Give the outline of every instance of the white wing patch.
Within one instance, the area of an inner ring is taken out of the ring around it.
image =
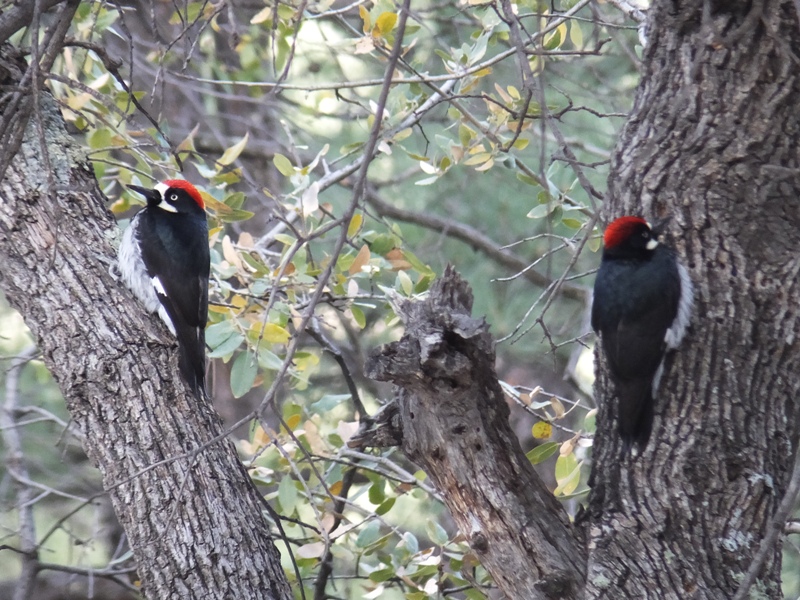
[[[167,296],[165,289],[158,276],[151,277],[151,284],[158,294],[165,296]]]
[[[147,311],[153,313],[157,312],[159,316],[165,323],[173,335],[175,335],[175,329],[164,306],[160,302],[156,291],[165,295],[163,286],[156,276],[152,278],[147,274],[138,243],[138,236],[137,231],[139,224],[138,212],[123,234],[123,238],[118,251],[118,265],[121,277],[123,281],[139,301],[143,304]]]
[[[688,271],[684,265],[678,262],[678,271],[680,279],[681,289],[677,315],[672,325],[667,331],[665,335],[665,343],[669,349],[676,349],[684,337],[691,319],[693,304],[693,285]]]
[[[155,312],[160,308],[160,303],[146,271],[138,243],[139,213],[132,220],[128,228],[124,231],[118,254],[118,264],[122,280],[149,312]]]

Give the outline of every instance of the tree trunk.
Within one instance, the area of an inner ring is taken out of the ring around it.
[[[670,215],[671,240],[691,272],[697,296],[694,323],[681,349],[669,361],[656,402],[654,431],[647,449],[638,459],[624,455],[612,421],[615,410],[608,379],[600,377],[596,390],[600,401],[590,504],[587,598],[632,599],[731,598],[756,554],[786,488],[797,444],[800,379],[800,258],[800,162],[798,154],[800,79],[800,25],[793,1],[692,1],[658,0],[651,9],[649,38],[642,79],[631,116],[619,140],[612,166],[605,217],[639,213],[654,219]],[[780,598],[781,547],[771,548],[755,587],[762,598]]]
[[[401,445],[405,454],[427,472],[474,552],[508,598],[534,600],[579,598],[583,584],[585,559],[581,543],[563,508],[535,473],[508,424],[509,411],[494,370],[494,343],[485,321],[471,318],[472,295],[468,285],[450,268],[432,288],[425,302],[400,301],[395,308],[407,327],[403,339],[380,349],[370,357],[365,369],[368,377],[401,385],[397,398],[384,411],[373,429],[370,424],[349,444],[357,446]]]
[[[111,242],[119,233],[84,156],[67,134],[58,107],[48,93],[40,91],[40,131],[35,113],[29,120],[22,143],[0,184],[0,286],[34,333],[46,363],[65,396],[70,413],[85,434],[85,451],[98,467],[136,558],[144,594],[150,598],[235,598],[239,599],[292,598],[278,555],[262,513],[262,504],[211,406],[196,401],[178,376],[175,342],[156,318],[149,316],[108,272],[116,254]],[[18,85],[22,76],[19,64],[3,56],[0,72],[6,90]]]

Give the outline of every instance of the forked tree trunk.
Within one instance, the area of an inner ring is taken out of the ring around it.
[[[797,445],[800,378],[800,109],[800,25],[793,1],[691,1],[659,0],[653,4],[643,74],[632,114],[618,141],[610,175],[606,218],[637,212],[651,218],[671,216],[670,238],[690,270],[696,289],[696,310],[692,328],[680,351],[671,359],[658,396],[653,437],[641,458],[624,457],[611,423],[610,385],[603,377],[596,388],[602,407],[598,420],[589,519],[590,546],[587,598],[636,599],[731,598],[750,565],[786,488]],[[761,598],[780,598],[780,543],[771,550],[756,586]]]
[[[86,160],[67,133],[54,99],[42,91],[41,113],[47,157],[38,138],[35,117],[30,119],[22,145],[0,183],[0,286],[32,330],[45,361],[64,394],[71,415],[85,435],[85,450],[102,473],[104,484],[135,555],[145,596],[154,600],[183,598],[292,599],[277,550],[261,512],[263,507],[228,438],[213,442],[223,432],[219,419],[207,403],[198,403],[179,379],[174,343],[157,320],[145,315],[139,305],[108,272],[116,253],[111,244],[118,230]],[[1,60],[0,79],[7,90],[19,84],[21,72],[13,61]],[[52,190],[46,165],[51,164]]]

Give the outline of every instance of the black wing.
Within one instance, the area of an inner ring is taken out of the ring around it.
[[[180,350],[179,365],[182,375],[196,395],[205,392],[205,330],[208,312],[208,281],[210,269],[210,258],[205,218],[199,219],[182,218],[179,227],[169,221],[170,215],[159,215],[158,220],[145,230],[152,233],[144,235],[142,241],[142,257],[150,277],[155,278],[154,285],[158,298],[166,310],[174,327]]]

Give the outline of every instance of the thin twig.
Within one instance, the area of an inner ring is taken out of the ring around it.
[[[795,457],[794,470],[787,490],[777,510],[770,521],[767,532],[742,581],[733,600],[745,600],[748,596],[750,589],[755,582],[768,556],[775,551],[775,545],[783,530],[788,517],[795,507],[800,487],[800,454]]]
[[[22,481],[31,479],[25,463],[21,437],[15,423],[19,400],[19,380],[21,369],[37,352],[36,347],[30,347],[12,360],[6,372],[5,391],[5,401],[0,414],[0,426],[2,426],[2,436],[6,451],[5,465],[9,473],[13,475],[19,526],[19,536],[21,563],[21,568],[13,596],[14,600],[25,600],[31,596],[38,568],[38,550],[33,510],[33,489]]]

